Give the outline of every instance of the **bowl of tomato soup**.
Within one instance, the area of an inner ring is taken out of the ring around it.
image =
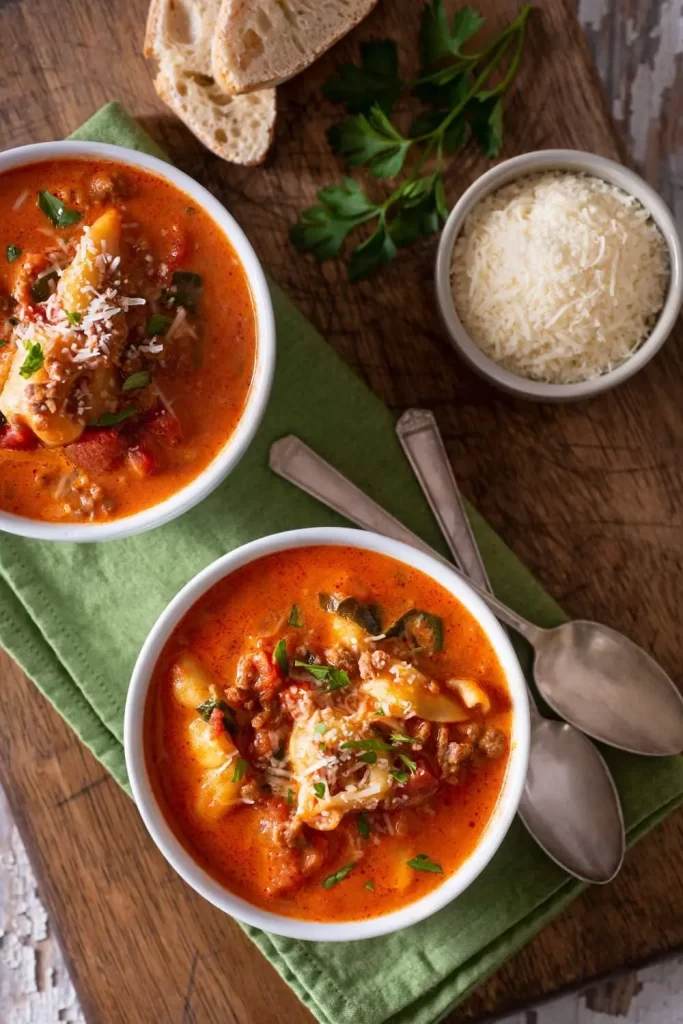
[[[439,910],[471,884],[501,844],[519,804],[526,773],[529,742],[529,715],[524,678],[506,633],[462,577],[429,555],[380,535],[349,529],[320,528],[279,534],[250,543],[219,559],[187,584],[156,622],[137,660],[127,700],[124,728],[126,761],[134,798],[153,840],[182,877],[214,905],[243,921],[275,933],[304,939],[345,941],[380,935],[411,925]]]
[[[272,307],[264,273],[246,236],[218,200],[187,175],[159,159],[119,147],[85,142],[56,142],[23,147],[0,154],[0,530],[43,539],[86,541],[126,536],[168,522],[204,498],[225,478],[246,450],[266,409],[275,362],[275,333]]]

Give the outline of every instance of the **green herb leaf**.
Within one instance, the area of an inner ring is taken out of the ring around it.
[[[344,880],[355,866],[355,862],[345,865],[333,874],[327,877],[322,883],[322,887],[325,889],[329,889],[338,883]]]
[[[503,115],[502,100],[498,97],[492,97],[483,101],[475,100],[467,106],[466,110],[473,135],[482,151],[487,158],[494,158],[499,154],[502,142],[503,123],[502,119]]]
[[[289,672],[289,661],[287,653],[287,645],[285,639],[281,638],[274,649],[273,658],[283,675],[286,677]]]
[[[146,334],[149,336],[163,336],[166,332],[171,322],[171,318],[161,314],[153,314],[150,318],[146,326]]]
[[[416,742],[414,738],[409,736],[409,735],[397,732],[392,732],[390,735],[391,742],[400,744],[402,743],[413,744]]]
[[[22,253],[22,249],[18,246],[13,244],[9,244],[6,248],[6,256],[9,263],[13,262],[17,260]]]
[[[347,739],[345,743],[340,743],[340,750],[345,751],[393,751],[392,747],[382,739]]]
[[[231,781],[234,783],[242,780],[249,766],[247,761],[238,757],[235,765],[235,769]]]
[[[349,277],[351,281],[357,281],[368,277],[395,258],[397,248],[387,229],[386,224],[382,223],[375,233],[353,250],[349,266]]]
[[[324,799],[326,792],[326,784],[322,782],[318,782],[313,784],[313,788],[316,795],[318,799]]]
[[[365,884],[365,888],[370,891],[373,892],[375,891],[375,884],[374,880],[368,880]]]
[[[398,60],[396,44],[392,40],[386,39],[360,43],[361,61],[360,66],[352,63],[347,63],[339,67],[337,75],[330,78],[322,87],[323,95],[334,102],[343,103],[350,113],[366,113],[377,103],[388,115],[404,86],[398,71]]]
[[[226,729],[233,735],[237,732],[237,727],[233,711],[225,701],[219,699],[209,698],[197,707],[197,711],[207,722],[216,708],[223,713]]]
[[[121,390],[124,392],[144,388],[151,382],[151,373],[148,371],[139,371],[127,377],[123,383]]]
[[[329,730],[329,726],[323,722],[321,722],[316,725],[314,730],[315,734],[319,735],[323,735]]]
[[[314,206],[302,212],[297,222],[290,231],[290,240],[299,251],[312,253],[319,262],[332,257],[338,253],[347,235],[358,226],[378,214],[378,208],[370,201],[358,184],[348,177],[342,179],[341,184],[318,190],[317,197],[322,205]]]
[[[405,138],[395,127],[379,105],[375,104],[368,115],[361,114],[334,125],[328,130],[328,139],[333,149],[346,157],[347,162],[354,166],[367,166],[369,173],[378,178],[394,177],[399,174],[413,140]]]
[[[288,806],[293,806],[294,802],[294,793],[292,789],[288,789],[286,798]]]
[[[313,665],[306,662],[297,660],[294,665],[304,669],[308,672],[318,681],[326,683],[325,692],[330,692],[343,687],[350,685],[350,680],[348,674],[342,670],[328,666],[317,665]]]
[[[374,765],[377,761],[377,754],[373,751],[369,751],[359,756],[358,760],[367,764]]]
[[[385,709],[381,708],[376,709],[373,713],[374,716],[382,717],[386,716],[386,714]]]
[[[38,197],[37,204],[39,208],[52,223],[56,227],[62,228],[70,226],[78,222],[82,219],[82,214],[76,210],[67,208],[63,201],[48,191],[38,191]]]
[[[409,777],[409,773],[396,769],[389,772],[389,774],[400,784],[404,784],[408,781]]]
[[[173,272],[170,288],[162,290],[161,300],[165,305],[173,307],[181,306],[191,312],[196,312],[200,301],[203,285],[203,278],[195,272],[177,270]]]
[[[399,758],[406,766],[411,774],[414,774],[417,770],[417,763],[409,758],[405,753],[399,753]]]
[[[25,344],[26,355],[23,363],[19,370],[20,376],[25,379],[32,377],[44,364],[44,355],[41,344],[36,342],[27,341]]]
[[[138,412],[135,406],[130,406],[118,412],[112,413],[105,413],[97,419],[89,422],[91,426],[106,427],[112,427],[129,418]]]
[[[30,288],[31,297],[33,302],[38,303],[45,302],[49,298],[53,291],[52,284],[56,286],[59,276],[56,270],[43,275],[35,280]]]
[[[275,760],[280,761],[284,760],[285,756],[285,749],[282,745],[272,752],[272,756]]]
[[[295,628],[303,628],[304,624],[302,616],[298,605],[293,604],[288,619],[288,625]]]
[[[369,837],[371,829],[370,823],[365,812],[361,812],[358,816],[357,821],[357,827],[358,833],[361,837],[366,839]]]
[[[405,863],[414,870],[435,873],[443,873],[443,868],[434,862],[424,853],[420,853],[414,858]]]
[[[420,236],[428,236],[439,230],[447,215],[442,216],[439,199],[442,195],[442,180],[439,173],[418,179],[411,183],[413,187],[410,193],[406,195],[405,202],[393,220],[390,227],[391,238],[398,248],[414,244]]]
[[[414,650],[423,650],[431,654],[440,652],[443,648],[443,623],[441,618],[419,609],[412,609],[399,618],[383,635],[387,638],[399,637],[406,639]]]
[[[432,0],[431,5],[424,6],[420,36],[423,67],[427,67],[446,57],[461,56],[461,46],[476,34],[484,23],[484,19],[471,7],[465,6],[459,9],[453,17],[450,25],[442,0]]]
[[[320,607],[324,610],[340,616],[355,623],[371,636],[381,633],[382,627],[379,608],[376,604],[368,605],[363,605],[354,597],[339,599],[327,593],[321,592],[318,597]]]
[[[77,312],[64,311],[70,325],[75,327],[80,323],[81,319],[81,314]]]

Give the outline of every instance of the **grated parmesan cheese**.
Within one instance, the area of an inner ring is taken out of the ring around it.
[[[599,178],[561,172],[533,175],[505,186],[481,201],[467,218],[454,247],[451,270],[451,287],[458,316],[473,341],[494,361],[518,376],[551,383],[573,383],[597,377],[622,363],[646,340],[664,303],[670,272],[666,241],[646,210],[635,198]]]

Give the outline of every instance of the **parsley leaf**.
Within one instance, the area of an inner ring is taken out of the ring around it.
[[[414,858],[406,862],[408,866],[415,870],[434,873],[443,873],[443,868],[431,860],[426,854],[420,853]]]
[[[350,685],[350,680],[348,675],[345,671],[329,666],[307,664],[309,663],[297,660],[294,664],[310,673],[315,679],[326,684],[324,692],[330,692],[343,687]]]
[[[311,251],[319,262],[336,255],[343,243],[348,233],[369,219],[377,215],[377,208],[367,197],[359,185],[346,176],[339,184],[319,190],[317,194],[320,204],[302,212],[298,221],[290,231],[290,239],[295,247],[303,252]]]
[[[123,383],[121,389],[124,392],[144,388],[151,382],[151,373],[148,371],[139,371],[127,377]]]
[[[20,376],[25,379],[32,377],[44,364],[44,355],[41,344],[36,342],[27,341],[25,345],[26,356],[22,365],[19,370]]]
[[[424,9],[420,34],[421,51],[423,66],[427,67],[446,57],[461,56],[461,47],[478,32],[485,20],[472,7],[466,6],[459,9],[455,14],[450,25],[442,0],[432,0],[431,5],[426,5]]]
[[[375,891],[375,885],[374,880],[368,880],[365,884],[365,888],[370,891],[373,892]]]
[[[498,97],[491,97],[482,101],[474,100],[466,109],[473,135],[482,151],[487,158],[494,158],[499,154],[502,142],[503,123],[502,119],[503,115],[502,100]]]
[[[233,775],[231,780],[233,783],[241,781],[245,775],[249,766],[247,761],[238,757],[236,761]]]
[[[171,318],[161,314],[154,314],[150,317],[146,327],[146,334],[149,336],[163,336],[171,323]]]
[[[273,658],[275,662],[284,676],[287,676],[289,672],[289,661],[287,653],[287,646],[285,638],[281,638],[274,649]]]
[[[48,191],[38,191],[38,197],[37,204],[39,208],[52,223],[56,227],[62,228],[70,226],[78,222],[82,219],[82,214],[77,210],[67,208],[63,201]]]
[[[105,413],[97,419],[90,422],[90,426],[107,427],[112,427],[136,414],[137,410],[135,406],[130,406],[118,412],[112,413]]]
[[[409,773],[396,769],[389,772],[389,774],[400,784],[403,785],[408,781],[409,777]]]
[[[76,326],[80,323],[81,319],[81,314],[77,312],[64,311],[70,326]]]
[[[161,300],[164,305],[171,307],[181,306],[192,312],[196,312],[201,297],[203,282],[201,275],[190,271],[174,270],[170,287],[162,291]]]
[[[373,751],[369,751],[359,756],[358,760],[371,765],[377,763],[377,754]]]
[[[304,622],[298,605],[293,604],[288,619],[288,625],[295,628],[303,628]]]
[[[328,130],[328,138],[333,149],[346,157],[347,162],[355,166],[367,166],[369,173],[378,178],[393,177],[400,173],[406,156],[413,141],[404,137],[395,127],[379,105],[375,102],[368,115],[361,114],[333,126]]]
[[[318,782],[313,784],[313,788],[316,795],[318,799],[324,799],[326,792],[326,784],[322,782]]]
[[[325,889],[329,889],[346,878],[351,871],[355,866],[355,862],[345,865],[333,874],[327,877],[322,883],[322,887]]]
[[[392,751],[393,749],[390,745],[378,739],[365,739],[359,740],[346,741],[340,745],[340,749],[354,749],[368,751]]]
[[[383,222],[375,233],[353,250],[349,266],[349,277],[352,282],[368,277],[382,266],[392,261],[396,254],[397,248],[385,224]]]
[[[401,744],[402,743],[413,744],[417,741],[414,738],[404,733],[393,732],[390,734],[390,738],[393,743]]]
[[[288,789],[287,791],[287,795],[286,799],[289,806],[293,806],[294,802],[294,793],[292,789]]]
[[[358,816],[357,821],[357,829],[358,833],[361,837],[366,839],[369,837],[371,829],[370,823],[365,812],[361,812]]]
[[[409,758],[405,753],[399,753],[399,758],[408,768],[410,773],[413,774],[417,771],[417,763]]]
[[[388,115],[404,86],[399,75],[397,49],[394,40],[385,39],[361,43],[360,47],[361,59],[360,66],[352,63],[347,63],[339,67],[337,75],[330,78],[322,87],[323,94],[332,101],[344,104],[350,113],[366,113],[377,103]]]
[[[9,244],[6,248],[6,256],[9,263],[13,262],[17,260],[22,253],[22,249],[18,246],[13,244]]]
[[[223,713],[226,730],[232,734],[236,732],[237,727],[232,709],[228,705],[225,701],[219,699],[209,698],[197,707],[197,711],[207,722],[216,708]]]

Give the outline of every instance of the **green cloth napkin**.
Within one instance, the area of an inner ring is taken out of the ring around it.
[[[271,404],[253,445],[227,482],[197,508],[167,526],[131,539],[94,545],[48,544],[0,534],[0,641],[122,786],[127,787],[122,741],[123,711],[129,677],[144,637],[165,605],[194,574],[230,549],[262,535],[303,526],[340,524],[344,521],[270,472],[266,463],[271,442],[287,433],[297,434],[424,539],[445,553],[442,538],[397,442],[390,413],[351,372],[284,295],[272,285],[278,333],[278,366]],[[436,916],[398,934],[357,943],[333,944],[306,943],[247,928],[248,934],[317,1018],[326,1024],[401,1024],[430,1024],[441,1017],[572,900],[582,889],[544,856],[517,820],[494,860],[469,890]],[[606,750],[622,798],[630,843],[635,841],[683,800],[683,758],[646,760]],[[472,511],[473,524],[495,590],[502,599],[541,626],[561,622],[562,611],[479,516]],[[118,104],[109,104],[74,134],[75,138],[103,141],[164,155]]]

